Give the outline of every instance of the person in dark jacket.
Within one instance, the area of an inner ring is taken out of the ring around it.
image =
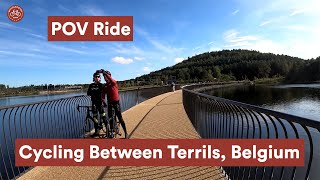
[[[102,98],[104,102],[105,100],[105,94],[107,95],[108,109],[108,116],[110,119],[112,116],[112,109],[113,107],[115,111],[115,115],[117,116],[120,123],[123,129],[125,134],[125,138],[128,139],[128,134],[126,128],[126,126],[121,113],[120,102],[120,100],[118,90],[118,85],[116,81],[111,77],[111,73],[108,71],[104,71],[102,68],[104,78],[106,82],[106,83],[103,87]],[[113,126],[113,120],[111,119],[110,124],[112,128]]]
[[[101,123],[99,126],[98,115],[98,111],[100,115],[101,120],[102,118],[104,123],[106,119],[106,115],[104,109],[102,105],[102,98],[103,84],[100,82],[101,80],[100,74],[96,72],[96,73],[93,74],[93,80],[94,82],[90,84],[87,93],[87,95],[91,97],[92,106],[93,118],[95,131],[93,135],[91,136],[98,136],[99,134],[99,129],[103,128],[102,127]]]

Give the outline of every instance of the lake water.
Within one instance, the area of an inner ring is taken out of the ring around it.
[[[320,84],[296,84],[294,85],[268,86],[251,85],[227,87],[213,89],[203,92],[207,94],[250,104],[285,113],[320,121]],[[304,139],[305,145],[305,166],[296,168],[295,175],[295,179],[305,179],[305,175],[307,170],[307,166],[309,162],[310,154],[312,157],[312,162],[309,175],[309,179],[319,179],[320,175],[319,169],[320,165],[320,135],[318,130],[314,128],[308,128],[309,131],[312,138],[312,145],[311,145],[306,133],[301,126],[296,124],[295,126],[300,138]],[[207,129],[206,127],[203,134],[207,134],[215,128],[209,128],[222,126],[218,118],[227,116],[227,119],[231,119],[234,124],[236,120],[238,129],[244,129],[243,133],[247,131],[248,137],[256,137],[254,134],[260,133],[257,123],[254,127],[245,121],[237,121],[238,118],[234,119],[234,116],[228,116],[228,114],[224,114],[221,116],[217,116],[216,121],[211,121]],[[266,138],[267,132],[266,130],[270,131],[270,137],[274,138],[276,129],[280,138],[284,138],[284,134],[279,123],[275,123],[278,128],[270,128],[274,126],[269,120],[268,125],[269,129],[263,122],[264,122],[260,117],[262,138]],[[282,121],[287,131],[289,138],[295,138],[294,132],[290,125],[286,121]],[[283,179],[290,179],[293,169],[289,167],[284,167],[284,175]],[[273,179],[280,179],[281,168],[277,167],[274,167]],[[250,169],[242,168],[241,166],[241,172],[245,172],[244,177],[250,172],[251,173]],[[270,168],[266,168],[265,171],[259,171],[258,176],[260,176],[266,171],[270,172]],[[253,174],[256,169],[255,167],[251,167]],[[207,138],[212,138],[210,132]],[[265,177],[265,179],[271,179],[271,177]],[[313,153],[311,154],[311,146],[312,146]],[[222,136],[227,133],[222,132]],[[270,176],[272,174],[266,173]]]
[[[19,96],[7,97],[0,98],[0,107],[5,106],[15,105],[20,104],[30,103],[42,101],[57,99],[69,97],[81,95],[85,95],[87,93],[85,92],[71,92],[73,93],[60,94],[42,95],[23,96]]]
[[[265,86],[253,85],[228,87],[215,89],[204,92],[207,94],[246,103],[263,107],[269,109],[290,114],[311,119],[315,120],[320,121],[320,84],[290,84],[292,85],[269,86]]]

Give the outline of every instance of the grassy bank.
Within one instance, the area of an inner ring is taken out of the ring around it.
[[[0,98],[5,97],[21,96],[25,96],[38,95],[39,92],[19,92],[15,93],[9,92],[11,93],[1,92],[0,94]]]

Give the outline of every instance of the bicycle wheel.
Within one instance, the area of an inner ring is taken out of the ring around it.
[[[87,117],[86,118],[84,121],[83,129],[81,133],[83,133],[80,135],[84,137],[82,138],[86,138],[88,135],[89,133],[90,135],[90,129],[91,131],[90,126],[90,119],[91,118]]]
[[[94,127],[94,120],[92,116],[88,116],[87,119],[87,123],[89,131],[90,133],[91,131]]]
[[[86,118],[84,122],[84,124],[83,128],[84,134],[88,132],[87,128],[88,130],[88,118]]]

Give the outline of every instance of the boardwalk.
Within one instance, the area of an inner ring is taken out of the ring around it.
[[[164,139],[175,138],[182,138],[193,139],[200,138],[190,122],[185,111],[184,110],[182,102],[182,91],[177,91],[168,93],[152,98],[130,109],[123,113],[124,119],[127,125],[128,132],[130,132],[130,138],[152,138],[156,139],[160,138]],[[95,179],[224,179],[217,167],[161,167],[152,166],[150,167],[127,167],[121,167],[117,166],[111,167],[36,167],[18,179],[39,179],[43,180],[48,179],[88,179],[86,180]]]

